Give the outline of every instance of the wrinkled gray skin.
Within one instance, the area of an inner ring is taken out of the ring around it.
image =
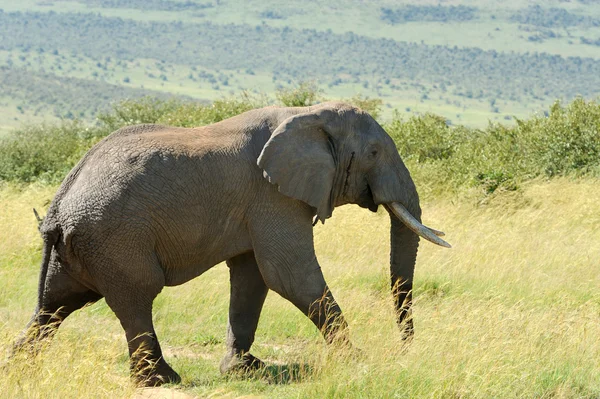
[[[376,211],[378,205],[398,201],[419,221],[421,213],[416,188],[390,137],[370,115],[346,104],[328,103],[311,107],[295,108],[269,107],[248,112],[209,126],[189,129],[150,125],[131,126],[118,130],[91,149],[63,182],[39,228],[44,241],[42,266],[36,312],[14,350],[35,347],[44,338],[52,335],[56,327],[72,312],[104,297],[124,328],[129,346],[132,376],[145,386],[180,381],[178,374],[164,361],[152,321],[152,302],[164,286],[176,286],[194,278],[224,260],[230,269],[231,291],[227,337],[227,353],[221,365],[222,372],[262,366],[262,362],[249,354],[263,303],[269,288],[289,300],[321,330],[327,342],[346,341],[346,323],[323,277],[313,246],[313,221],[329,218],[335,206],[351,203]],[[401,331],[407,338],[413,334],[410,312],[413,274],[419,238],[391,214],[391,282]]]

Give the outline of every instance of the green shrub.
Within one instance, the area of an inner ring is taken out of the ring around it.
[[[383,101],[381,99],[375,98],[364,97],[360,94],[344,101],[354,105],[369,113],[374,119],[378,119],[381,113],[381,109],[383,105]]]
[[[237,115],[252,109],[268,105],[267,97],[261,96],[253,96],[246,92],[242,92],[240,96],[220,99],[210,103],[177,100],[173,99],[166,101],[148,97],[124,100],[114,105],[111,112],[98,114],[97,118],[101,127],[109,133],[116,130],[120,127],[144,123],[155,123],[183,127],[201,126],[217,122]]]
[[[157,123],[173,126],[187,127],[202,126],[218,122],[225,119],[238,115],[249,110],[262,107],[268,104],[267,98],[262,96],[254,97],[244,91],[240,96],[216,100],[212,103],[208,104],[204,104],[192,102],[187,102],[179,103],[176,108],[164,113],[157,119]]]
[[[468,140],[471,133],[470,129],[463,128],[459,129],[448,126],[445,118],[435,115],[429,113],[422,116],[412,116],[407,122],[403,121],[399,114],[396,112],[391,123],[386,125],[386,129],[395,142],[400,153],[404,159],[422,162],[445,159],[451,157],[461,141]]]
[[[565,108],[557,101],[550,109],[548,118],[538,117],[523,121],[517,120],[518,134],[528,141],[527,145],[532,149],[532,154],[543,173],[548,176],[552,176],[569,173],[587,173],[599,165],[600,151],[600,105],[595,102],[587,102],[580,98],[575,100]]]
[[[527,120],[516,120],[516,125],[491,124],[484,130],[472,129],[461,126],[449,127],[442,117],[429,114],[411,117],[408,121],[403,121],[397,113],[386,128],[394,140],[403,158],[416,169],[423,164],[432,164],[425,169],[437,184],[457,186],[479,185],[485,194],[490,194],[499,189],[514,190],[518,188],[519,182],[541,176],[596,174],[600,171],[600,104],[594,101],[587,102],[582,99],[576,99],[564,108],[558,101],[551,107],[548,116],[535,116]]]
[[[55,125],[26,126],[0,141],[0,181],[11,181],[24,182],[41,181],[53,184],[60,182],[89,148],[103,137],[122,127],[142,123],[156,123],[182,127],[199,126],[214,123],[252,109],[266,105],[267,101],[265,97],[253,97],[243,92],[241,96],[218,100],[207,104],[174,100],[165,101],[149,97],[133,100],[124,100],[113,106],[112,111],[98,115],[97,126],[89,127],[79,121],[63,121]]]
[[[0,141],[0,181],[7,181],[30,182],[37,180],[52,183],[59,182],[93,144],[99,140],[102,135],[100,129],[87,127],[79,121],[65,121],[58,125],[46,125],[25,127]]]
[[[287,88],[281,88],[277,90],[275,95],[277,100],[284,106],[309,106],[318,103],[321,99],[322,92],[318,87],[315,82],[302,82],[294,87],[294,86]]]
[[[146,123],[156,123],[166,114],[175,112],[180,109],[183,103],[179,100],[170,100],[166,101],[151,97],[142,97],[144,98],[132,100],[130,99],[121,101],[112,107],[112,111],[107,113],[100,113],[97,117],[99,124],[105,128],[109,133],[121,127],[131,125]]]

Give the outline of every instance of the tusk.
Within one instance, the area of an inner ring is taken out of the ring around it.
[[[436,236],[441,237],[445,236],[445,233],[441,231],[436,230],[427,226],[423,225],[425,227],[435,234]]]
[[[387,203],[386,205],[400,221],[401,221],[411,230],[418,235],[433,243],[447,248],[451,248],[451,245],[439,237],[444,235],[443,232],[431,229],[423,225],[416,219],[409,212],[404,206],[397,202]]]

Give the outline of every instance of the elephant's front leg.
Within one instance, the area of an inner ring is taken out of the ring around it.
[[[283,210],[280,219],[268,221],[263,220],[251,229],[252,238],[256,257],[263,278],[268,287],[287,299],[308,316],[321,332],[328,343],[348,343],[347,324],[340,309],[326,283],[314,251],[312,222],[311,213],[286,215],[287,210]],[[271,217],[277,217],[277,210],[270,210]],[[291,208],[290,212],[298,211]]]
[[[235,257],[226,261],[230,271],[230,296],[229,317],[227,333],[227,352],[220,366],[221,372],[242,371],[258,368],[264,365],[263,362],[251,355],[249,351],[254,339],[259,318],[268,290],[259,270],[253,253],[247,253]]]
[[[319,265],[316,260],[307,265],[295,264],[297,272],[291,273],[294,275],[290,280],[295,282],[290,288],[284,289],[285,284],[274,283],[269,287],[290,301],[312,321],[322,334],[327,343],[349,344],[347,325],[340,308],[328,287],[325,281]]]

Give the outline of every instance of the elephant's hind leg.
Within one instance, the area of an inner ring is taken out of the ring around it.
[[[163,358],[162,352],[152,321],[152,305],[132,302],[129,302],[127,310],[115,305],[113,308],[125,331],[127,340],[130,357],[130,367],[131,375],[135,382],[141,385],[148,386],[157,386],[166,383],[179,383],[181,380],[180,376],[175,372]]]
[[[128,255],[119,258],[119,262],[109,262],[101,268],[96,268],[98,275],[96,279],[101,281],[107,303],[119,320],[125,332],[130,356],[130,365],[131,375],[137,384],[147,386],[156,386],[166,383],[179,383],[182,379],[168,364],[163,357],[161,348],[152,322],[152,305],[155,298],[160,292],[164,286],[164,275],[154,254],[147,256],[137,254],[132,250]]]
[[[268,290],[261,275],[253,253],[247,253],[235,257],[226,261],[230,271],[230,297],[229,316],[227,332],[227,352],[219,367],[222,373],[259,368],[264,365],[263,362],[251,355],[249,351],[254,339],[259,318]]]
[[[38,301],[34,314],[21,336],[13,346],[13,353],[23,350],[36,351],[43,340],[52,337],[65,318],[75,311],[102,298],[101,295],[85,286],[69,275],[64,266],[53,255],[44,284],[42,297]]]

